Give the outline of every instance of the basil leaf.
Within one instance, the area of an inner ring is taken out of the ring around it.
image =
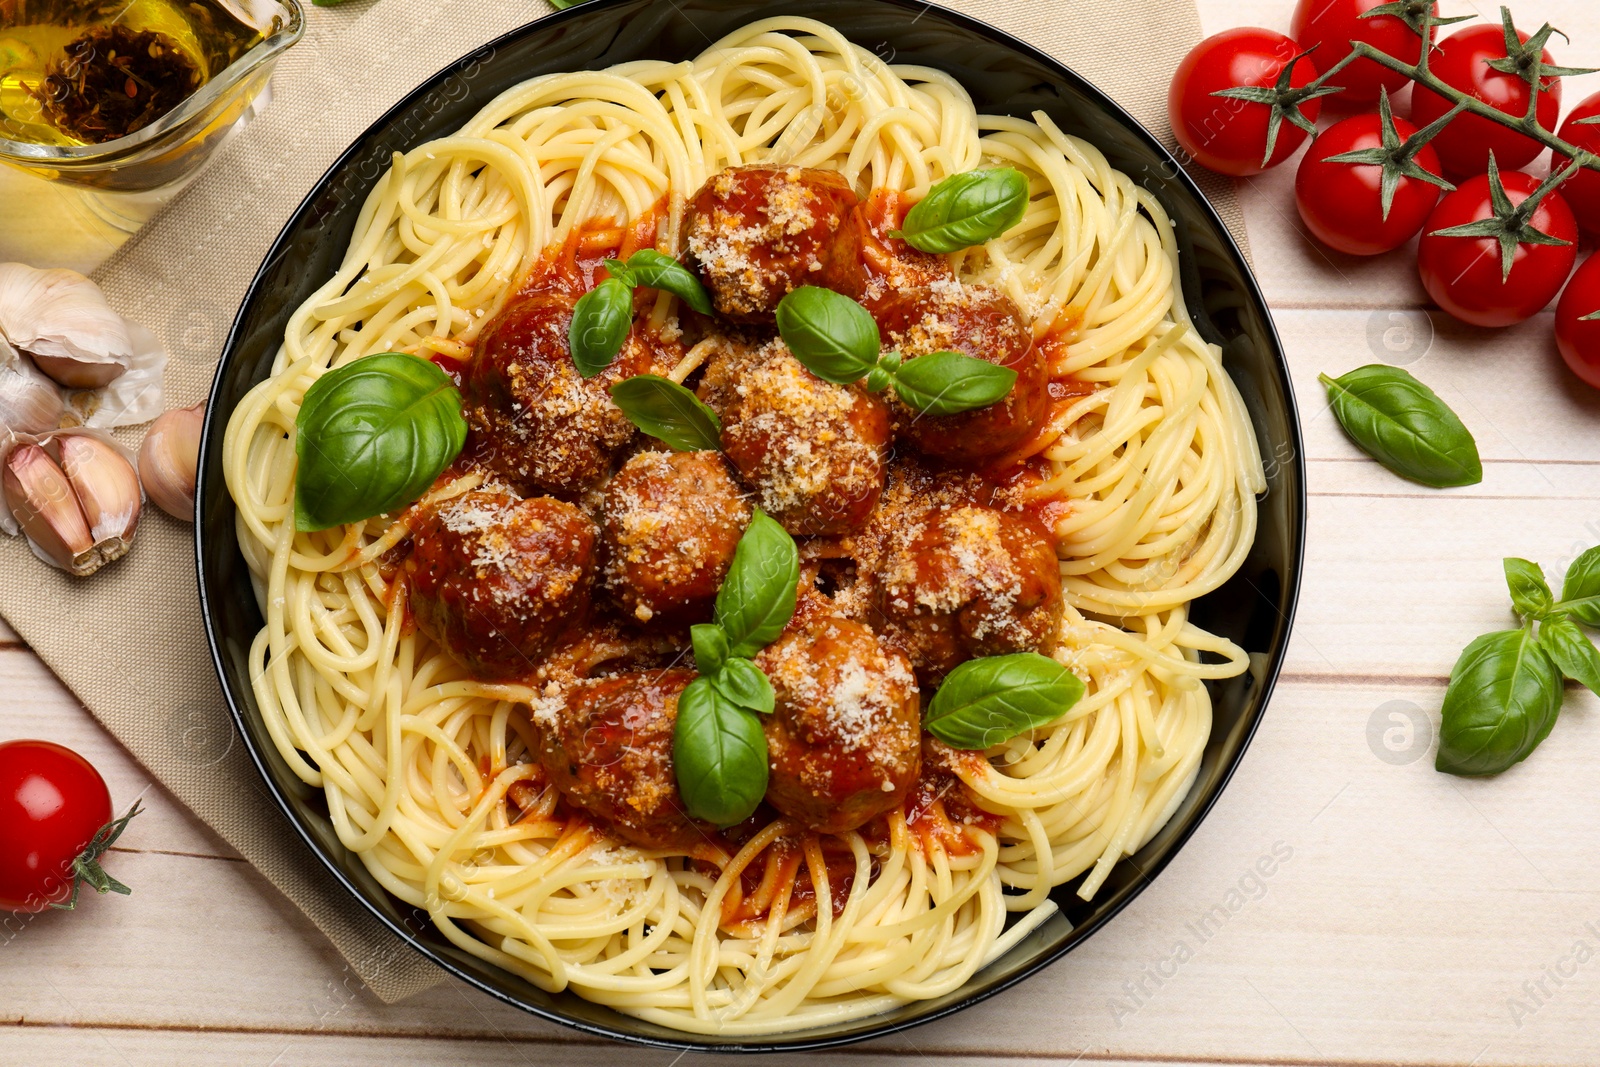
[[[1547,736],[1558,715],[1562,693],[1561,673],[1528,628],[1485,634],[1467,646],[1453,668],[1443,705],[1436,769],[1451,774],[1470,776],[1500,773],[1526,757]]]
[[[296,421],[295,449],[299,461],[294,485],[296,529],[310,531],[366,520],[412,502],[422,495],[461,451],[467,431],[459,393],[444,370],[423,358],[393,352],[370,355],[325,373],[306,390]]]
[[[1085,694],[1084,682],[1057,661],[1038,654],[1026,652],[968,660],[951,671],[930,702],[923,726],[936,737],[955,748],[982,750],[1060,718]]]
[[[771,714],[775,707],[775,693],[767,676],[750,659],[728,658],[712,680],[713,684],[724,697],[741,708],[762,714]]]
[[[779,524],[757,508],[737,547],[726,578],[717,595],[714,612],[715,622],[724,630],[732,657],[750,658],[779,636],[795,610],[799,576],[798,551],[792,538]]]
[[[721,423],[716,414],[685,387],[664,377],[643,373],[619,382],[610,388],[610,394],[620,410],[635,426],[678,451],[718,450],[720,446]]]
[[[950,415],[991,405],[1006,397],[1017,378],[1017,371],[955,352],[941,351],[913,358],[904,362],[893,373],[896,394],[909,406],[929,415]]]
[[[1568,568],[1563,580],[1561,599],[1557,607],[1589,626],[1600,627],[1600,546],[1595,546],[1582,553]]]
[[[1600,696],[1600,652],[1576,624],[1563,615],[1541,622],[1538,638],[1539,643],[1564,676],[1579,682]]]
[[[1514,608],[1520,615],[1530,618],[1542,618],[1553,607],[1553,595],[1545,579],[1541,568],[1533,562],[1521,558],[1509,557],[1503,560],[1504,570]]]
[[[673,743],[673,760],[676,779],[688,813],[693,817],[723,827],[743,821],[753,812],[765,794],[768,777],[767,746],[761,725],[754,715],[732,703],[719,693],[708,678],[700,677],[689,683],[678,698]]]
[[[877,363],[880,346],[878,327],[870,313],[858,303],[843,294],[813,286],[802,286],[786,294],[776,309],[776,321],[780,336],[798,360],[817,377],[838,384],[849,384],[869,373]]]
[[[1330,406],[1341,425],[1356,444],[1392,472],[1425,485],[1443,487],[1476,484],[1482,480],[1482,467],[1474,440],[1459,418],[1434,392],[1404,369],[1375,363],[1352,371],[1336,379],[1319,375],[1329,394]]]
[[[917,250],[933,253],[949,253],[979,244],[999,236],[1022,220],[1029,202],[1028,181],[1022,173],[1012,168],[994,168],[969,171],[950,176],[933,185],[929,193],[909,211],[900,230],[891,232],[891,236],[900,237]]]
[[[691,642],[697,670],[701,675],[710,676],[717,674],[721,670],[729,655],[728,641],[725,633],[720,626],[713,624],[695,624],[690,627]]]
[[[628,284],[616,278],[608,278],[577,300],[569,327],[569,344],[574,365],[582,377],[591,378],[605,370],[620,351],[632,326],[633,312],[632,291]]]
[[[644,249],[635,253],[625,261],[610,259],[603,262],[609,274],[631,286],[642,286],[671,293],[702,314],[711,315],[713,310],[710,296],[693,273],[676,259],[653,249]]]

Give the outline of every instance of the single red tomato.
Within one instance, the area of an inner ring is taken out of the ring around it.
[[[1504,28],[1496,25],[1475,25],[1457,32],[1444,39],[1433,54],[1430,69],[1441,81],[1519,119],[1527,113],[1531,88],[1520,76],[1491,68],[1488,62],[1508,58]],[[1431,142],[1448,174],[1463,176],[1484,173],[1491,150],[1503,171],[1516,170],[1532,162],[1544,149],[1538,141],[1482,116],[1462,113]],[[1412,95],[1411,119],[1418,127],[1425,126],[1447,113],[1453,105],[1442,96],[1419,85]],[[1555,127],[1560,115],[1561,84],[1559,77],[1546,77],[1537,108],[1537,119],[1547,130]],[[1541,51],[1544,64],[1554,63],[1547,49]],[[1518,31],[1518,38],[1525,43],[1529,36]]]
[[[1300,89],[1316,78],[1317,70],[1308,58],[1295,59],[1303,51],[1293,40],[1271,30],[1245,27],[1227,30],[1201,41],[1182,61],[1169,90],[1169,117],[1177,141],[1190,156],[1209,169],[1236,176],[1252,175],[1284,161],[1305,142],[1309,134],[1286,119],[1280,119],[1270,160],[1265,156],[1274,107],[1268,103],[1212,95],[1217,92],[1243,87],[1274,89],[1285,70],[1289,70],[1288,89]],[[1312,124],[1320,114],[1320,99],[1313,98],[1293,105]]]
[[[1289,35],[1305,49],[1317,48],[1313,56],[1320,70],[1327,70],[1351,52],[1351,41],[1363,41],[1391,56],[1413,65],[1420,60],[1422,38],[1401,18],[1388,14],[1362,18],[1367,11],[1386,4],[1388,0],[1298,0]],[[1394,94],[1408,83],[1408,77],[1362,57],[1332,78],[1345,91],[1329,98],[1330,107],[1353,110],[1377,103],[1382,87]],[[1429,9],[1437,15],[1436,2]],[[1430,41],[1435,31],[1429,26]]]
[[[1490,176],[1482,175],[1468,180],[1441,200],[1425,222],[1418,254],[1419,273],[1426,290],[1442,309],[1463,322],[1486,327],[1502,327],[1522,321],[1542,310],[1560,291],[1575,263],[1578,229],[1571,211],[1558,192],[1550,192],[1538,203],[1529,222],[1536,229],[1568,244],[1556,245],[1517,243],[1509,275],[1503,275],[1502,243],[1494,236],[1439,236],[1438,230],[1494,217]],[[1537,190],[1540,181],[1520,172],[1503,172],[1499,175],[1511,205],[1519,205]]]
[[[1364,114],[1340,121],[1321,133],[1298,165],[1295,186],[1296,203],[1304,223],[1319,240],[1335,249],[1354,255],[1373,255],[1389,251],[1405,243],[1421,229],[1442,190],[1423,179],[1400,173],[1385,217],[1382,194],[1384,166],[1377,163],[1328,162],[1329,157],[1351,152],[1399,154],[1401,144],[1417,130],[1403,119],[1393,119],[1393,135],[1385,146],[1383,117],[1378,114]],[[1426,143],[1410,159],[1419,168],[1436,176],[1442,173],[1437,155]]]
[[[97,868],[96,861],[133,813],[112,824],[110,795],[100,774],[82,756],[58,744],[37,740],[17,740],[0,743],[0,911],[37,912],[51,906],[67,906],[75,900],[78,880],[104,880],[107,888],[128,891]],[[90,868],[85,875],[74,863],[80,860]]]
[[[1571,207],[1581,227],[1591,233],[1600,234],[1600,172],[1585,168],[1566,180],[1559,190]],[[1581,120],[1600,118],[1600,91],[1582,100],[1568,116],[1560,130],[1561,138],[1576,147],[1600,156],[1600,124]],[[1553,157],[1553,170],[1564,168],[1571,160],[1565,154],[1556,153]]]
[[[1555,336],[1560,353],[1571,370],[1591,386],[1600,388],[1600,254],[1590,256],[1571,278],[1556,309]]]

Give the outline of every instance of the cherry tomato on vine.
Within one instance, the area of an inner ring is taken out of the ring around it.
[[[1298,0],[1289,35],[1305,49],[1316,48],[1314,58],[1319,69],[1326,70],[1351,52],[1350,41],[1363,41],[1385,53],[1412,65],[1419,62],[1422,38],[1401,18],[1391,14],[1362,17],[1366,12],[1386,4],[1389,0]],[[1356,60],[1333,78],[1345,91],[1329,100],[1330,106],[1350,111],[1376,104],[1382,88],[1393,94],[1408,84],[1408,77],[1364,58]],[[1418,10],[1437,14],[1437,4],[1417,4]],[[1429,28],[1430,40],[1434,36],[1433,27]]]
[[[1469,179],[1439,202],[1425,223],[1418,254],[1419,274],[1428,293],[1442,309],[1463,322],[1484,327],[1502,327],[1522,321],[1541,311],[1560,290],[1575,263],[1578,229],[1571,211],[1558,192],[1549,192],[1539,201],[1527,222],[1539,236],[1528,235],[1514,244],[1509,273],[1505,273],[1503,248],[1508,244],[1492,236],[1455,236],[1438,234],[1440,229],[1481,222],[1497,217],[1493,184],[1495,172]],[[1516,207],[1535,193],[1541,182],[1521,172],[1498,173],[1509,207]],[[1549,238],[1565,244],[1531,243]]]
[[[1303,51],[1292,39],[1271,30],[1245,27],[1228,30],[1203,40],[1182,60],[1169,91],[1169,114],[1175,137],[1186,152],[1209,169],[1236,176],[1252,175],[1284,161],[1304,143],[1310,134],[1296,123],[1314,124],[1320,112],[1320,98],[1296,93],[1316,78],[1317,69],[1308,58],[1295,58]],[[1288,93],[1281,106],[1256,100],[1214,95],[1241,89],[1265,97],[1280,87]],[[1273,143],[1270,158],[1267,152],[1269,140]]]
[[[1558,350],[1571,370],[1592,387],[1600,388],[1600,254],[1591,255],[1572,277],[1557,306],[1555,332]]]
[[[1566,180],[1560,189],[1583,229],[1595,234],[1600,234],[1600,171],[1585,168]],[[1575,147],[1600,155],[1600,122],[1585,122],[1586,118],[1600,120],[1600,91],[1582,100],[1568,116],[1560,130],[1560,137]],[[1560,170],[1570,162],[1569,157],[1558,153],[1553,156],[1552,170]]]
[[[1531,87],[1521,76],[1492,68],[1488,63],[1507,59],[1509,54],[1503,26],[1474,25],[1447,36],[1432,55],[1430,71],[1445,83],[1519,119],[1528,112]],[[1543,151],[1543,146],[1530,137],[1479,115],[1461,114],[1432,142],[1447,174],[1465,176],[1483,173],[1491,150],[1503,170],[1511,171],[1528,165]],[[1420,127],[1428,124],[1447,113],[1453,105],[1442,96],[1419,85],[1412,95],[1411,120]],[[1536,113],[1539,124],[1553,130],[1560,114],[1561,84],[1559,77],[1544,77]],[[1539,50],[1544,64],[1554,63],[1548,51]],[[1517,37],[1526,44],[1530,36],[1517,30]]]
[[[1440,187],[1416,175],[1418,168],[1437,177],[1442,173],[1439,160],[1430,145],[1424,144],[1410,158],[1409,174],[1397,169],[1386,217],[1383,200],[1384,166],[1375,162],[1359,163],[1330,161],[1329,157],[1350,153],[1374,154],[1385,151],[1384,120],[1380,114],[1364,114],[1340,121],[1322,132],[1299,164],[1295,184],[1296,203],[1304,223],[1319,240],[1337,250],[1354,255],[1376,255],[1402,245],[1420,230],[1440,196]],[[1387,146],[1389,152],[1401,152],[1400,144],[1417,131],[1403,119],[1392,119],[1394,129]]]
[[[18,740],[0,743],[0,911],[37,912],[49,907],[70,908],[75,904],[80,881],[100,891],[130,892],[99,868],[98,860],[138,810],[137,802],[123,818],[113,821],[109,793],[100,773],[80,755],[58,744],[36,740]]]

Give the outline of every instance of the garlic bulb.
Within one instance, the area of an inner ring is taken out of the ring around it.
[[[148,497],[168,514],[183,521],[193,521],[197,465],[204,406],[203,402],[192,407],[170,410],[159,417],[151,424],[138,455],[139,473]]]
[[[73,388],[96,388],[112,382],[126,370],[134,350],[124,320],[110,307],[98,286],[87,277],[68,269],[39,270],[20,263],[0,263],[0,333],[11,345],[31,355],[41,370],[60,384]]]
[[[0,486],[8,516],[26,537],[36,556],[77,576],[86,576],[127,553],[142,510],[143,496],[134,467],[118,446],[91,431],[69,430],[15,442],[0,464]]]
[[[4,339],[0,339],[0,435],[7,431],[31,434],[43,432],[58,427],[64,410],[64,402],[59,388],[27,359],[8,344]]]

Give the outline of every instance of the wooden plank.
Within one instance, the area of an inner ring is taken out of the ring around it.
[[[1586,970],[1535,1005],[1520,984],[1558,966],[1578,938],[1599,949],[1600,902],[1587,852],[1569,846],[1600,833],[1600,785],[1587,770],[1600,736],[1600,716],[1569,713],[1533,759],[1494,782],[1465,782],[1437,775],[1428,767],[1428,726],[1394,754],[1381,743],[1392,709],[1411,709],[1429,724],[1439,691],[1433,685],[1284,685],[1238,774],[1194,839],[1141,897],[1080,949],[1024,986],[962,1014],[870,1047],[894,1055],[1070,1058],[1081,1051],[1171,1062],[1360,1062],[1381,1048],[1386,1062],[1449,1063],[1588,1062]],[[49,1047],[70,1047],[30,1029],[34,1026],[249,1031],[294,1049],[284,1062],[312,1062],[347,1035],[475,1039],[474,1062],[500,1042],[561,1041],[563,1062],[589,1062],[565,1033],[452,983],[400,1005],[384,1006],[348,985],[331,950],[245,864],[135,853],[118,858],[118,874],[147,890],[126,899],[91,900],[79,914],[43,916],[13,933],[0,985],[6,1020],[29,1025],[5,1035],[9,1064],[14,1036]],[[188,1035],[130,1035],[113,1040],[177,1049]],[[373,1045],[406,1060],[408,1043]],[[549,1054],[525,1048],[523,1058],[542,1062]],[[1533,1009],[1513,1018],[1512,999]]]
[[[353,1037],[318,1034],[251,1034],[110,1028],[76,1029],[35,1028],[31,1026],[6,1034],[7,1053],[16,1067],[56,1067],[65,1056],[84,1062],[108,1062],[130,1067],[169,1067],[176,1063],[220,1062],[311,1067],[347,1067],[352,1062],[381,1063],[398,1067],[434,1067],[442,1063],[471,1063],[480,1067],[528,1067],[558,1055],[562,1064],[574,1067],[600,1067],[614,1062],[619,1050],[611,1042],[580,1040],[553,1047],[541,1044],[530,1045],[513,1037],[457,1040],[435,1038]],[[1166,1057],[1156,1060],[1137,1060],[1091,1052],[1083,1054],[1049,1053],[1025,1058],[1028,1063],[1069,1065],[1079,1063],[1108,1067],[1139,1067],[1213,1061]],[[828,1051],[828,1061],[847,1064],[933,1062],[928,1053],[866,1045]],[[650,1067],[693,1067],[726,1062],[724,1058],[646,1049],[627,1049],[629,1061]],[[960,1067],[1016,1062],[1016,1058],[940,1055],[937,1063]],[[815,1056],[777,1055],[764,1061],[776,1067],[790,1067],[815,1061]],[[1275,1064],[1293,1066],[1291,1061],[1275,1060]]]
[[[1328,410],[1326,389],[1317,379],[1322,372],[1334,378],[1364,364],[1387,363],[1402,366],[1427,384],[1456,411],[1475,438],[1484,459],[1542,463],[1573,462],[1591,464],[1600,459],[1595,447],[1595,427],[1600,416],[1600,391],[1587,386],[1569,372],[1553,347],[1553,317],[1547,314],[1494,334],[1463,327],[1438,311],[1278,310],[1273,315],[1287,353],[1309,459],[1360,457]],[[1543,467],[1527,472],[1526,492],[1537,495],[1550,490]],[[1591,468],[1583,474],[1600,490],[1600,473]]]
[[[1464,645],[1481,633],[1514,626],[1500,559],[1516,555],[1539,562],[1554,583],[1577,553],[1600,540],[1600,503],[1556,499],[1478,500],[1442,495],[1406,497],[1316,496],[1310,501],[1307,555],[1298,616],[1290,646],[1287,671],[1320,676],[1365,675],[1444,677]]]

